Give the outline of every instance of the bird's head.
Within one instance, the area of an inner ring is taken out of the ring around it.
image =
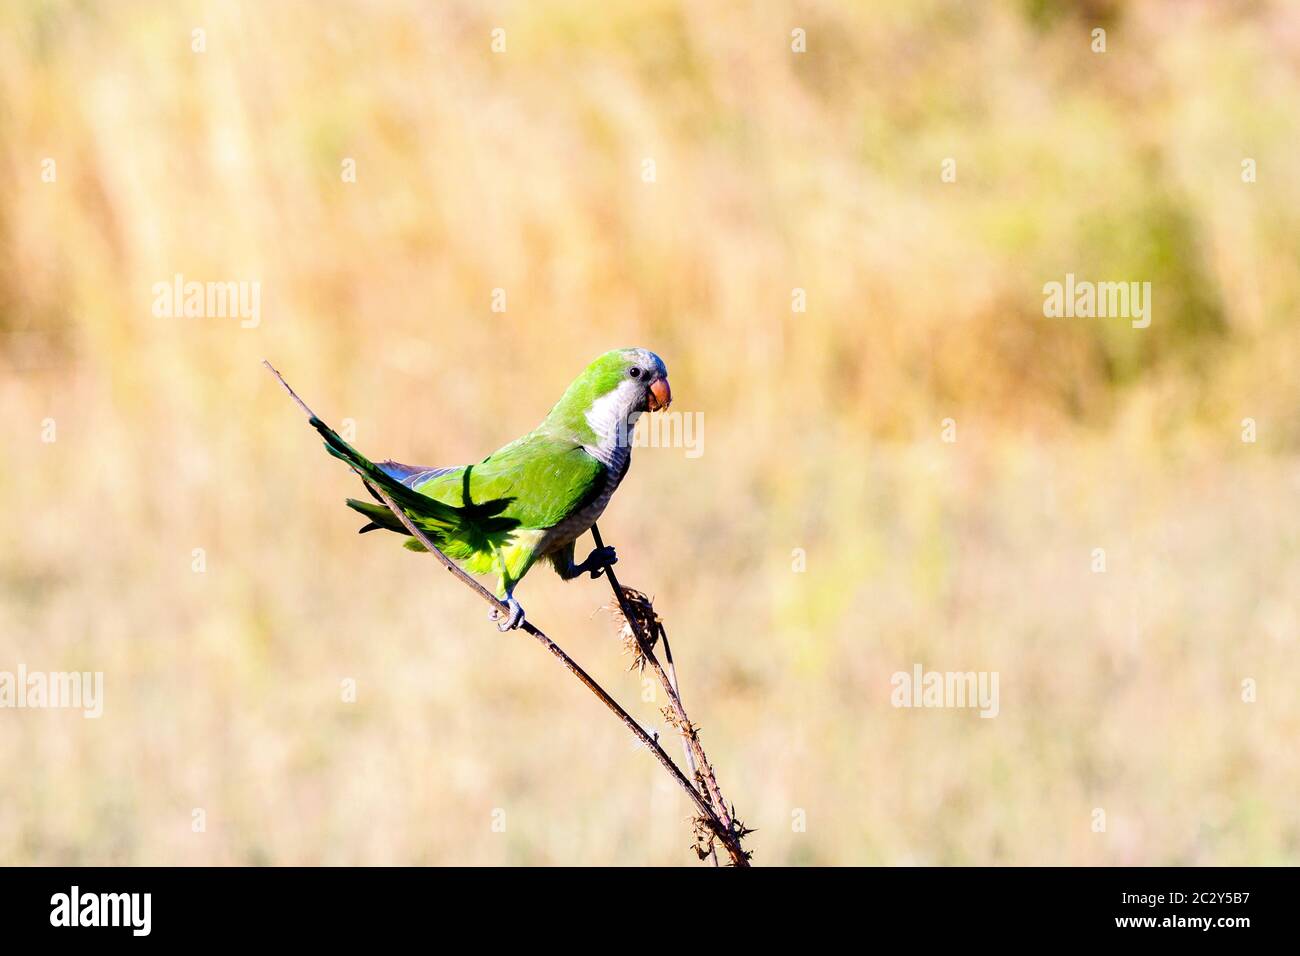
[[[643,348],[624,348],[610,351],[596,358],[570,386],[549,417],[577,425],[581,422],[604,441],[618,435],[621,443],[630,434],[629,427],[642,412],[666,409],[672,400],[665,364],[655,353]]]
[[[671,393],[665,365],[658,355],[644,348],[625,348],[611,351],[597,358],[588,368],[587,373],[593,376],[599,395],[618,395],[617,404],[629,412],[656,411],[667,408],[671,402]]]
[[[671,402],[671,392],[664,363],[655,353],[643,348],[622,348],[607,352],[592,361],[570,387],[570,392],[581,399],[588,408],[598,405],[605,413],[621,418],[647,411],[656,411],[667,408]]]

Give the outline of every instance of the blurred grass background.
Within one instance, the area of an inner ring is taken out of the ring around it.
[[[686,700],[760,863],[1300,863],[1297,621],[1300,467],[1300,8],[1277,2],[600,3],[25,2],[0,7],[0,670],[104,670],[106,712],[0,711],[0,863],[689,863],[688,807],[651,759],[527,638],[495,634],[475,597],[393,542],[359,537],[341,499],[357,491],[257,362],[268,356],[327,421],[355,420],[357,445],[374,456],[439,465],[473,460],[533,426],[587,360],[615,345],[646,345],[666,358],[678,409],[705,414],[704,455],[645,448],[601,524],[626,581],[655,594],[672,636]],[[540,570],[519,591],[533,617],[647,723],[662,723],[610,634],[604,581],[564,583]],[[889,677],[912,667],[1000,672],[1001,716],[891,708]],[[1153,282],[1153,325],[1042,317],[1042,285],[1065,276]],[[185,278],[262,282],[262,323],[153,317],[153,284]],[[1241,182],[1242,159],[1258,162],[1258,183]],[[807,53],[791,53],[792,29],[807,31]],[[490,52],[492,28],[505,28],[506,53]],[[492,289],[507,290],[507,312],[490,311]],[[1093,28],[1107,30],[1107,53],[1090,50]]]

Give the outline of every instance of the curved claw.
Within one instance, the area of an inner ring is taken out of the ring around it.
[[[508,606],[508,613],[503,621],[501,612],[497,609],[493,608],[490,615],[490,619],[498,621],[498,629],[503,632],[515,629],[523,624],[525,617],[525,612],[518,600],[511,596],[507,596],[504,603]]]
[[[613,566],[618,561],[616,550],[613,546],[606,546],[592,550],[582,565],[588,570],[592,579],[598,578],[603,574],[605,569]]]

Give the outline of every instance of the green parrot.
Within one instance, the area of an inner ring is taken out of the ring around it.
[[[380,486],[441,551],[471,574],[497,574],[496,593],[509,610],[497,624],[503,632],[522,625],[525,614],[513,590],[538,560],[547,558],[562,579],[569,580],[586,571],[595,579],[618,560],[613,547],[594,549],[582,563],[574,563],[575,540],[598,520],[629,468],[633,427],[641,412],[667,408],[672,400],[665,364],[656,354],[640,347],[609,351],[589,364],[535,429],[472,465],[437,468],[407,465],[390,460],[372,463],[311,412],[276,371],[271,369],[323,437],[327,452],[354,468],[376,501],[380,500],[372,486]],[[360,533],[383,529],[406,535],[405,547],[419,551],[425,550],[386,505],[348,498],[346,504],[369,519]]]

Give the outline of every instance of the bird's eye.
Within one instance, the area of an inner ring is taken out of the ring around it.
[[[629,369],[629,375],[634,378],[639,378],[641,374],[641,369],[638,367],[633,367]]]

